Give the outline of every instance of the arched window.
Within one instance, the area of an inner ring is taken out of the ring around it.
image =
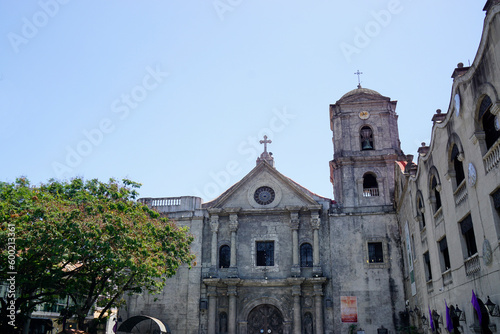
[[[377,183],[376,177],[374,174],[370,173],[366,173],[363,177],[363,196],[366,197],[379,196],[378,181]]]
[[[460,158],[460,155],[459,150],[456,144],[454,144],[451,153],[451,160],[452,160],[455,173],[456,184],[457,188],[465,178],[464,170],[463,168],[463,164]]]
[[[373,136],[373,132],[371,128],[368,126],[363,126],[360,131],[360,136],[361,150],[373,150],[374,148]]]
[[[436,176],[432,176],[431,183],[431,190],[432,194],[434,197],[434,212],[436,212],[440,207],[441,209],[441,200],[439,191],[440,187],[440,186],[438,183]]]
[[[228,245],[224,245],[220,247],[219,254],[219,268],[229,268],[230,266],[230,248]]]
[[[417,199],[417,216],[420,222],[420,228],[423,229],[426,225],[424,213],[425,211],[423,201],[421,195],[422,194],[418,194]]]
[[[487,149],[490,149],[500,136],[500,126],[499,121],[497,117],[491,113],[492,102],[489,96],[485,96],[483,99],[479,108],[478,119],[482,125],[485,136],[485,140]]]
[[[307,243],[303,243],[300,247],[300,266],[303,267],[312,267],[313,265],[313,250],[311,244]]]

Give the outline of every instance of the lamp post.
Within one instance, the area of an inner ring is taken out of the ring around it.
[[[465,321],[465,315],[463,311],[458,307],[458,304],[456,304],[455,309],[455,313],[459,319],[459,321]]]

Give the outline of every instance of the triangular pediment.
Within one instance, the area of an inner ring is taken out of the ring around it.
[[[284,209],[288,207],[311,207],[320,205],[313,197],[315,195],[285,176],[279,172],[267,162],[264,161],[260,163],[242,179],[211,202],[205,203],[204,207],[210,209],[239,208],[246,210],[257,210]]]

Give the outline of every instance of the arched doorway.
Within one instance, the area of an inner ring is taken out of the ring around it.
[[[136,326],[145,321],[149,321],[151,322],[149,327],[148,332],[156,334],[171,334],[170,330],[167,325],[166,325],[160,320],[156,318],[148,316],[138,315],[140,316],[134,316],[130,318],[125,321],[118,327],[117,332],[122,332],[129,333],[140,332],[138,333],[144,332],[144,329],[141,330],[140,328]]]
[[[279,309],[271,305],[265,304],[256,307],[249,313],[248,318],[248,334],[283,334],[283,318],[282,314]]]

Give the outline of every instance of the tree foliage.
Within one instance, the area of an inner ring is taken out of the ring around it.
[[[73,306],[62,312],[67,316],[76,315],[80,327],[84,326],[85,316],[97,305],[102,307],[100,321],[110,308],[118,306],[126,292],[158,292],[163,288],[166,278],[174,275],[178,267],[184,264],[190,265],[195,257],[189,252],[192,239],[186,228],[180,228],[136,200],[138,184],[125,179],[120,183],[112,179],[106,184],[97,180],[86,181],[77,178],[67,182],[52,181],[38,186],[31,186],[26,179],[19,179],[12,183],[0,183],[0,245],[1,255],[0,266],[2,283],[15,278],[16,331],[9,323],[9,293],[2,300],[0,332],[5,333],[20,331],[30,321],[25,321],[40,303],[52,303],[61,298],[67,298]],[[10,254],[15,263],[9,263],[9,248],[13,243],[15,248],[15,257],[12,245]]]

